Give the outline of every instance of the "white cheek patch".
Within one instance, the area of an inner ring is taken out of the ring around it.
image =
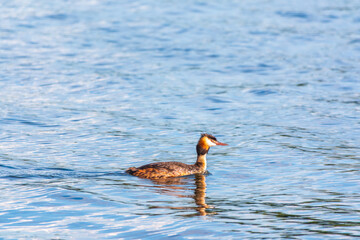
[[[211,147],[216,145],[216,144],[207,138],[206,139],[206,144]]]

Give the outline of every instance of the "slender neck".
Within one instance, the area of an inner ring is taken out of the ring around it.
[[[200,170],[201,172],[205,172],[207,167],[206,154],[202,154],[204,155],[199,155],[197,156],[197,160],[195,164]]]
[[[201,172],[205,172],[206,170],[207,164],[206,160],[206,156],[209,150],[209,147],[206,147],[201,144],[199,144],[196,146],[197,154],[197,160],[195,164],[195,166],[197,166]]]

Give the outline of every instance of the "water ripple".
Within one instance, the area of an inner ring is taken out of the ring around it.
[[[9,239],[133,239],[194,239],[354,239],[360,237],[359,157],[360,153],[359,60],[359,3],[355,1],[268,1],[214,1],[210,2],[102,1],[39,1],[3,1],[0,10],[0,190],[0,238]],[[163,181],[154,181],[132,177],[125,173],[126,168],[152,162],[167,161],[195,162],[197,141],[201,132],[210,132],[230,146],[211,148],[208,158],[209,175],[191,176]]]

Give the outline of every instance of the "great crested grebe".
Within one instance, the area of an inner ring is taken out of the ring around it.
[[[198,142],[196,147],[197,155],[197,160],[195,164],[189,165],[184,163],[178,162],[162,162],[147,164],[137,168],[131,167],[125,171],[132,175],[143,178],[156,179],[184,176],[199,173],[205,173],[207,164],[206,161],[206,155],[211,147],[216,145],[220,145],[224,146],[228,144],[219,142],[215,137],[209,134],[202,134]]]

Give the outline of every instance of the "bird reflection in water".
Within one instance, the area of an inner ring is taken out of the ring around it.
[[[184,210],[194,209],[198,212],[195,215],[205,216],[209,214],[216,214],[213,212],[207,212],[207,208],[213,208],[206,204],[206,199],[205,201],[206,193],[206,176],[202,174],[195,174],[193,179],[192,176],[186,177],[173,178],[152,180],[156,185],[155,186],[160,193],[181,198],[193,198],[195,202],[196,206],[194,207],[166,207],[158,206],[152,208],[167,208],[171,209]],[[194,194],[189,195],[184,193],[192,189],[192,180],[195,184]]]

